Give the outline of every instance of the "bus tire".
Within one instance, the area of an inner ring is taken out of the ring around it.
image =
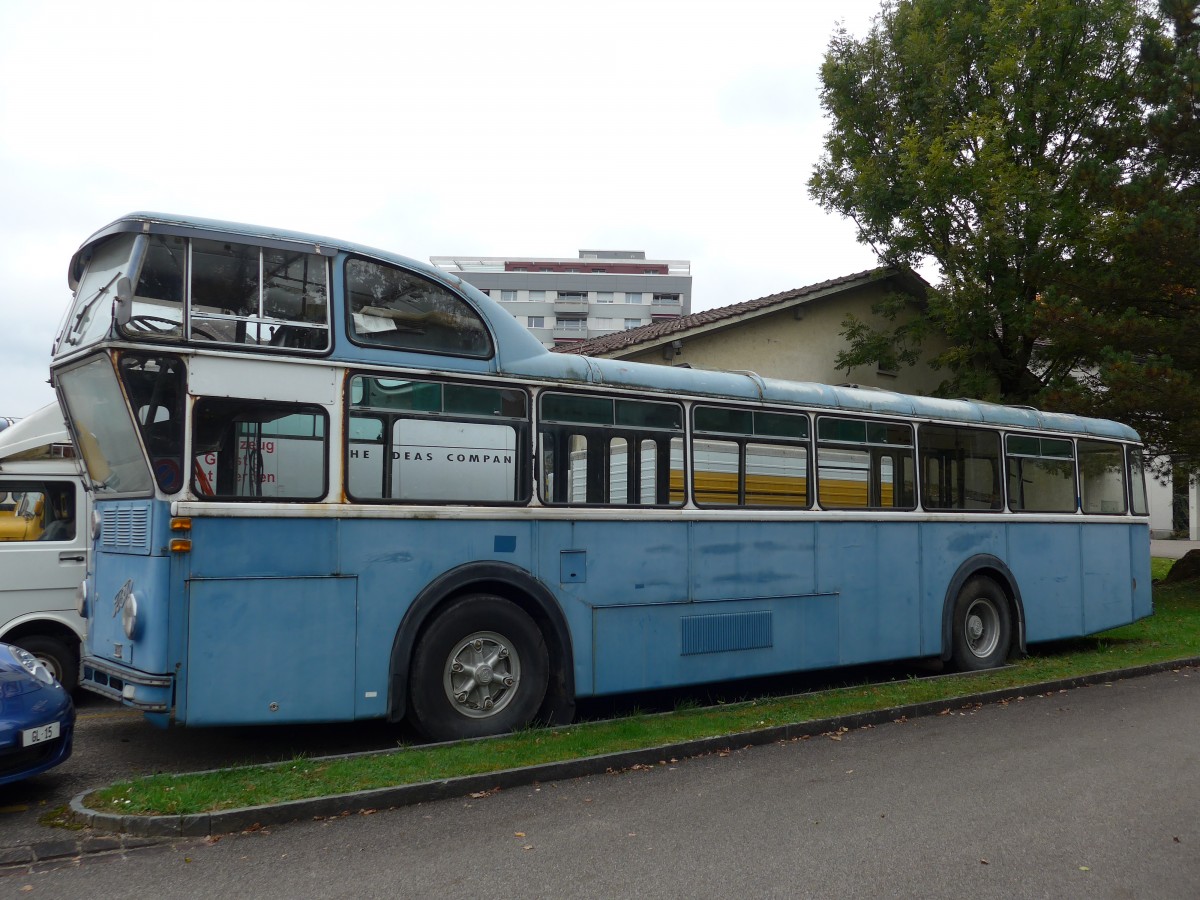
[[[470,594],[454,600],[435,617],[419,638],[412,655],[408,717],[415,728],[431,741],[447,741],[505,733],[531,724],[542,703],[548,686],[549,656],[543,634],[530,616],[514,603],[492,594]]]
[[[1012,620],[1007,596],[994,580],[986,577],[977,577],[968,581],[960,591],[955,603],[952,624],[952,661],[959,671],[977,671],[1003,665],[1007,659],[1011,643]]]
[[[29,652],[41,662],[69,693],[78,686],[79,674],[78,652],[56,637],[40,635],[31,635],[13,640],[13,644]]]

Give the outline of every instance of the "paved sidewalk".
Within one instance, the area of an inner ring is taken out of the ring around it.
[[[1189,550],[1200,549],[1200,541],[1170,540],[1151,540],[1151,557],[1157,557],[1175,559],[1182,558]]]

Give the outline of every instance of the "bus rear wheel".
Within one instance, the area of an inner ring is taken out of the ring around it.
[[[952,659],[957,669],[964,671],[975,671],[1001,666],[1007,659],[1011,641],[1012,627],[1010,609],[1006,595],[996,582],[986,577],[978,577],[967,582],[958,595],[953,612]]]
[[[409,718],[414,727],[430,740],[445,741],[504,733],[529,725],[542,704],[548,685],[549,656],[543,635],[533,619],[516,604],[495,595],[475,594],[456,599],[437,616],[418,640],[411,662]]]

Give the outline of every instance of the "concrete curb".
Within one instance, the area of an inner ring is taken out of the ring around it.
[[[662,759],[696,757],[733,748],[767,744],[890,722],[935,715],[949,708],[988,703],[1200,666],[1200,656],[1070,678],[831,718],[778,726],[673,744],[463,777],[193,815],[159,816],[126,816],[88,809],[83,802],[92,789],[72,798],[68,813],[72,822],[103,832],[169,839],[220,835],[305,819],[332,817],[368,809],[382,809],[468,795],[472,793],[618,771],[641,765],[655,765]]]

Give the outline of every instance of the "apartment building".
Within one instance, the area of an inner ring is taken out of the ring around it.
[[[578,258],[433,256],[429,261],[440,269],[455,274],[498,301],[548,347],[563,347],[594,338],[690,314],[692,281],[689,261],[648,259],[643,251],[580,250]]]

